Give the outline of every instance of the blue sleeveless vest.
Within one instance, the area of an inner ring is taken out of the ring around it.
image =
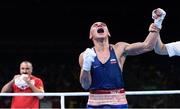
[[[103,64],[101,63],[97,57],[96,55],[94,62],[92,63],[91,70],[92,82],[90,87],[89,90],[97,90],[102,89],[100,90],[104,89],[106,90],[115,89],[124,88],[124,84],[122,74],[122,72],[118,63],[118,61],[115,54],[113,47],[110,46],[109,48],[110,52],[110,56],[107,62]]]

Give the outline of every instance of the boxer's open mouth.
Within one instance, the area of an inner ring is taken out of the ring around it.
[[[104,29],[103,28],[99,28],[97,31],[97,33],[104,33]]]

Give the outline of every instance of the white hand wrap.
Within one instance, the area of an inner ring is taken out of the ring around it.
[[[162,23],[166,15],[166,13],[163,9],[159,8],[158,8],[152,11],[152,19],[154,19],[154,23],[157,27],[157,28],[161,29],[162,25]]]
[[[22,75],[16,78],[15,81],[15,85],[19,88],[24,90],[25,89],[29,87],[29,85],[22,79],[27,76],[29,75],[23,74]]]
[[[93,61],[94,63],[94,57],[95,59],[96,54],[93,49],[87,48],[84,53],[83,56],[83,70],[88,71],[90,71],[91,67]]]

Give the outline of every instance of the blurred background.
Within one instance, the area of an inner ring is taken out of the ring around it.
[[[151,17],[152,10],[159,7],[164,9],[167,13],[163,23],[163,27],[161,31],[161,36],[164,43],[180,40],[180,34],[179,27],[180,21],[179,4],[174,1],[162,0],[133,1],[129,0],[119,1],[97,1],[93,0],[89,1],[76,1],[62,0],[58,1],[48,0],[20,0],[16,1],[12,0],[7,0],[3,1],[0,1],[0,18],[1,16],[0,25],[1,28],[0,33],[0,88],[13,78],[14,75],[19,73],[19,64],[24,60],[32,61],[34,68],[33,74],[41,78],[44,82],[45,92],[79,92],[84,91],[79,82],[79,76],[80,68],[78,62],[79,54],[87,48],[93,46],[92,42],[88,39],[90,26],[97,21],[101,21],[106,22],[111,34],[110,43],[114,44],[117,42],[122,41],[130,43],[141,41],[143,41],[147,35],[149,26],[153,21]],[[170,58],[167,56],[161,56],[156,54],[152,51],[141,55],[129,57],[127,59],[124,66],[123,73],[125,85],[127,91],[161,90],[180,90],[180,57],[174,57]],[[144,107],[149,107],[154,108],[159,107],[163,108],[180,107],[179,101],[180,97],[179,95],[156,95],[152,96],[127,96],[129,103],[129,107],[135,108]],[[81,108],[86,107],[87,97],[66,97],[66,108]],[[60,106],[59,102],[60,98],[56,97],[46,97],[41,102],[41,107],[48,108],[59,108]],[[0,97],[0,105],[2,108],[6,108],[10,107],[11,97]]]

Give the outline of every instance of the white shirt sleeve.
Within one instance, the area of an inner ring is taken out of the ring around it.
[[[176,56],[174,55],[180,56],[180,41],[176,41],[178,42],[172,42],[164,45],[166,46],[169,57]]]

